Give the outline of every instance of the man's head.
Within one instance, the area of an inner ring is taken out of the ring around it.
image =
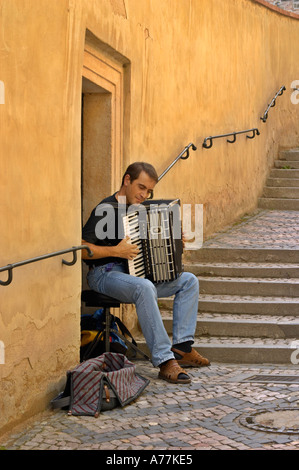
[[[143,162],[136,162],[129,165],[123,176],[121,188],[119,192],[119,196],[126,196],[127,204],[139,204],[143,202],[150,197],[156,184],[158,181],[158,177],[157,173],[155,169],[151,164]]]

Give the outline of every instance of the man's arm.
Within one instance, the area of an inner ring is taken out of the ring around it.
[[[99,246],[82,240],[82,244],[86,245],[90,248],[93,253],[92,257],[89,256],[87,250],[82,250],[82,259],[90,260],[103,258],[110,257],[117,257],[126,259],[130,260],[136,257],[139,251],[138,246],[130,243],[129,237],[124,238],[118,245],[114,246]]]

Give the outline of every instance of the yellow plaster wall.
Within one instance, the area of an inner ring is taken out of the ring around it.
[[[80,75],[81,63],[77,63],[73,47],[78,48],[74,34],[76,27],[68,10],[68,1],[4,1],[0,0],[0,74],[5,86],[5,104],[0,106],[0,147],[0,208],[1,220],[0,237],[1,243],[0,266],[60,250],[80,244],[80,162],[77,150],[80,146],[80,102],[77,98],[81,83]],[[81,262],[71,267],[62,265],[62,259],[71,260],[73,255],[69,254],[14,269],[13,282],[7,287],[0,286],[0,337],[5,346],[5,364],[0,365],[0,429],[4,430],[47,406],[67,369],[75,365],[78,360],[79,330],[79,313],[81,281]],[[1,280],[6,280],[7,274],[1,273]]]
[[[0,241],[0,266],[80,244],[81,218],[81,88],[84,44],[86,29],[91,31],[112,58],[114,53],[126,59],[127,71],[124,94],[123,170],[132,160],[148,160],[161,173],[190,141],[199,148],[185,161],[180,161],[159,183],[155,196],[180,197],[183,203],[204,203],[205,238],[255,207],[266,177],[279,148],[299,145],[298,127],[299,105],[291,104],[291,84],[298,76],[299,23],[297,18],[281,14],[257,1],[245,0],[58,0],[0,0],[0,81],[5,85],[5,104],[0,104]],[[80,261],[73,267],[63,266],[60,257],[15,269],[12,285],[0,288],[0,340],[5,344],[5,364],[0,364],[0,430],[5,430],[48,406],[67,370],[78,362],[81,277]],[[262,135],[251,141],[240,135],[234,145],[218,139],[210,150],[202,149],[204,137],[258,126]],[[270,112],[266,125],[260,121],[260,117],[275,93],[284,84],[287,90]],[[6,274],[1,273],[0,279],[5,280]]]
[[[88,18],[87,24],[95,35],[131,60],[130,139],[124,149],[125,163],[140,159],[152,161],[160,174],[190,141],[194,142],[198,149],[186,162],[181,161],[159,184],[154,195],[161,196],[180,197],[183,203],[204,203],[204,234],[205,238],[241,215],[255,207],[267,174],[280,146],[285,147],[298,145],[298,108],[291,103],[291,83],[298,75],[296,44],[299,32],[298,17],[280,14],[274,9],[266,7],[263,3],[249,0],[230,0],[223,2],[215,0],[197,0],[136,2],[129,0],[125,2],[112,2],[125,5],[122,15],[115,15],[113,27],[107,20],[101,9],[94,8]],[[257,126],[262,134],[252,141],[243,136],[239,137],[236,145],[230,145],[224,140],[216,141],[212,149],[206,150],[201,147],[206,136],[247,129]],[[288,90],[277,101],[277,107],[270,112],[267,124],[261,122],[260,117],[276,92],[284,84]]]

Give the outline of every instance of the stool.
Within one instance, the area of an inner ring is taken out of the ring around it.
[[[105,317],[105,327],[104,331],[105,335],[105,349],[108,353],[110,350],[109,334],[112,330],[116,334],[128,344],[137,352],[144,356],[148,361],[149,357],[142,351],[137,347],[135,342],[132,336],[133,343],[131,343],[122,335],[117,331],[111,328],[111,323],[110,308],[120,308],[121,303],[125,303],[104,294],[97,293],[96,291],[90,290],[84,290],[81,294],[81,298],[82,302],[84,302],[86,307],[103,308]],[[126,332],[130,335],[129,331]]]

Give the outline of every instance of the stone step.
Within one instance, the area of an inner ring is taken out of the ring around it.
[[[284,150],[280,151],[279,154],[279,159],[282,160],[294,160],[299,161],[299,149],[297,148],[293,148],[295,149]]]
[[[199,250],[192,252],[192,260],[186,260],[186,265],[190,262],[211,262],[209,263],[228,262],[275,263],[299,263],[299,249],[275,249],[267,248],[269,249],[255,248],[221,248],[223,247],[215,248],[204,247]]]
[[[299,178],[292,178],[284,177],[286,178],[281,177],[275,178],[269,177],[266,181],[266,186],[269,187],[289,187],[287,188],[294,187],[299,187]]]
[[[206,242],[203,248],[185,256],[185,270],[194,273],[198,278],[200,285],[199,305],[194,347],[203,355],[209,358],[212,362],[290,364],[292,360],[292,352],[297,352],[299,333],[299,250],[296,238],[291,240],[293,248],[282,248],[290,244],[287,227],[282,233],[279,231],[280,219],[275,212],[275,218],[269,228],[256,224],[258,233],[255,234],[261,247],[249,247],[253,240],[252,235],[248,233],[248,224],[240,233],[235,242],[233,236],[226,233]],[[297,152],[282,152],[279,159],[275,163],[275,169],[271,170],[263,196],[259,201],[259,208],[281,211],[290,211],[289,218],[283,218],[284,226],[288,227],[289,222],[294,219],[292,211],[299,210],[299,148]],[[171,337],[172,331],[172,316],[173,298],[159,299],[159,305],[167,332]],[[271,248],[279,243],[279,248]],[[225,246],[221,246],[221,239]]]
[[[259,198],[258,203],[258,207],[262,209],[273,210],[298,211],[299,211],[299,199],[295,199],[273,198]]]
[[[289,187],[283,186],[277,187],[265,186],[263,192],[263,197],[266,198],[272,198],[291,199],[299,199],[299,187]]]
[[[299,177],[299,170],[293,169],[276,169],[274,168],[270,170],[269,177],[272,178],[283,178],[298,179]]]
[[[284,339],[245,338],[241,337],[234,338],[228,337],[210,337],[208,338],[197,339],[193,346],[199,353],[208,358],[211,362],[222,363],[257,364],[284,364],[293,365],[292,360],[297,357],[298,341],[292,338]],[[149,351],[143,337],[136,338],[138,347],[149,355]],[[188,369],[188,370],[192,376],[192,369]]]
[[[292,353],[297,350],[297,346],[296,339],[281,339],[245,338],[225,338],[211,337],[207,340],[204,338],[196,343],[194,346],[203,356],[209,358],[210,362],[231,363],[250,363],[259,364],[263,363],[276,364],[292,364]]]
[[[299,301],[299,278],[284,279],[262,278],[264,279],[252,278],[204,277],[198,276],[200,287],[200,294],[217,295],[228,295],[251,296],[261,296],[298,297]]]
[[[299,316],[299,299],[292,297],[277,297],[255,296],[242,296],[236,295],[232,296],[226,295],[200,295],[199,302],[199,312],[206,312],[240,314],[269,315],[285,316],[286,315]]]
[[[274,162],[274,166],[275,168],[290,169],[299,169],[299,161],[293,160],[275,160]]]
[[[198,315],[195,337],[211,336],[244,337],[277,338],[299,338],[299,317],[288,316],[246,315],[240,315],[209,313],[202,313]],[[161,312],[166,331],[171,335],[172,333],[172,316],[169,311],[163,311]]]
[[[269,278],[299,278],[299,265],[295,263],[284,264],[260,263],[238,263],[228,262],[226,263],[190,263],[185,266],[185,271],[191,272],[197,276],[211,276],[215,277],[217,276],[221,277],[226,276],[230,277]]]
[[[200,313],[218,313],[223,314],[227,313],[232,314],[283,316],[299,316],[299,299],[292,297],[277,297],[255,296],[223,295],[213,295],[201,294],[199,297],[199,306],[198,308]],[[159,305],[161,310],[168,310],[172,309],[173,302],[173,298],[159,298]]]

